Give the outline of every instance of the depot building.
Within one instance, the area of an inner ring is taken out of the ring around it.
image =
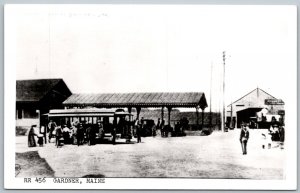
[[[285,115],[284,106],[284,102],[280,99],[278,99],[273,96],[260,88],[256,88],[234,102],[230,104],[226,107],[226,126],[233,128],[240,128],[242,122],[251,124],[251,128],[268,128],[273,117],[279,122],[284,123],[284,113]]]

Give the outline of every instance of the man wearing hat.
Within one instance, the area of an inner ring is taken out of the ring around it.
[[[78,124],[77,133],[77,143],[78,147],[79,145],[83,145],[84,133],[84,129],[82,123],[80,123]]]
[[[97,123],[97,127],[99,139],[101,141],[103,141],[104,137],[104,130],[103,125],[100,119],[99,121],[98,119]]]
[[[240,141],[242,148],[243,155],[246,155],[247,153],[247,144],[249,137],[249,130],[247,128],[247,124],[242,124],[242,126],[240,136]]]

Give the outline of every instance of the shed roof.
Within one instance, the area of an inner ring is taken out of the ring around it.
[[[31,80],[17,80],[16,83],[16,101],[19,102],[37,102],[41,100],[45,95],[59,83],[64,80],[60,79],[33,79]]]
[[[200,92],[181,92],[183,93],[175,92],[169,93],[158,92],[153,93],[117,93],[95,94],[73,94],[67,99],[62,103],[66,106],[85,106],[108,107],[126,107],[130,106],[153,107],[165,106],[182,107],[195,107],[198,105],[203,109],[207,107],[206,99],[204,93]]]
[[[262,92],[269,96],[270,98],[277,99],[275,97],[263,90],[259,88],[255,88],[255,89],[251,91],[237,100],[229,104],[227,107],[230,107],[231,105],[236,103],[240,101],[246,97],[247,96],[255,92],[259,93]]]

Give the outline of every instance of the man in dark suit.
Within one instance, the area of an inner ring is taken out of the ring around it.
[[[79,145],[83,145],[84,139],[84,129],[82,123],[80,123],[78,124],[77,135],[77,143],[78,147]]]
[[[247,126],[248,125],[244,124],[243,123],[240,135],[240,142],[242,147],[243,155],[246,155],[247,153],[247,144],[249,137],[249,129],[248,131]]]

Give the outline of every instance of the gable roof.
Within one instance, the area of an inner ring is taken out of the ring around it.
[[[62,81],[64,80],[60,79],[34,79],[32,80],[17,80],[16,83],[16,101],[19,102],[37,102],[41,100],[46,94],[58,84]]]
[[[248,93],[237,100],[229,104],[227,107],[229,107],[233,104],[241,100],[252,93],[256,91],[257,92],[261,91],[262,92],[263,92],[268,95],[272,98],[277,99],[275,97],[263,90],[259,88],[257,88],[253,90]]]
[[[109,107],[120,107],[135,106],[152,107],[161,106],[194,107],[198,105],[202,108],[206,108],[207,104],[204,93],[200,92],[174,93],[163,93],[156,92],[152,93],[117,93],[95,94],[73,94],[66,100],[62,103],[66,106],[86,106]]]

